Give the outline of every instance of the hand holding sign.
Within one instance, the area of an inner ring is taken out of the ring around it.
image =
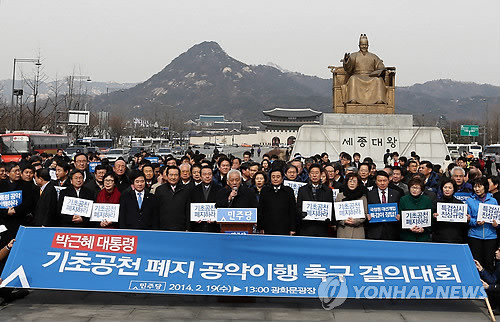
[[[431,227],[431,209],[427,209],[423,210],[418,210],[402,211],[402,229],[409,229],[413,232],[423,232],[423,227]],[[421,228],[419,229],[413,229],[415,228]]]
[[[415,233],[422,233],[424,232],[424,228],[415,226],[416,227],[411,228],[411,231]]]
[[[353,201],[337,202],[334,204],[336,220],[342,220],[346,221],[350,219],[351,224],[353,219],[361,219],[365,218],[365,212],[363,202],[362,200],[351,200]]]
[[[332,204],[329,202],[321,202],[307,201],[303,201],[302,207],[302,211],[306,213],[306,216],[302,219],[307,220],[321,221],[330,220],[332,212]]]
[[[190,206],[190,220],[199,223],[205,221],[209,223],[216,221],[217,217],[215,205],[215,203],[191,203]]]
[[[477,225],[481,225],[485,223],[490,223],[496,227],[498,222],[500,221],[500,206],[482,203],[480,203],[479,206],[477,220]]]
[[[14,191],[11,191],[0,193],[0,209],[8,209],[8,215],[12,215],[16,213],[15,212],[14,207],[15,207],[19,206],[22,202],[22,190],[18,190]]]
[[[73,215],[72,222],[76,223],[80,223],[83,222],[83,218],[81,216],[77,215]]]
[[[82,218],[77,217],[91,217],[93,201],[89,200],[71,197],[65,196],[63,202],[63,204],[61,212],[62,214],[71,215],[73,216],[73,222],[81,222]]]
[[[385,204],[368,204],[368,211],[369,213],[367,217],[370,223],[386,222],[397,221],[399,220],[398,216],[398,207],[397,203],[389,203]]]
[[[437,203],[437,213],[433,215],[438,221],[449,222],[456,222],[463,223],[467,222],[467,205],[460,203]]]
[[[118,222],[119,216],[119,210],[120,206],[119,204],[99,203],[94,203],[92,208],[92,213],[90,221],[94,221],[101,222],[101,227],[109,226],[113,222]]]

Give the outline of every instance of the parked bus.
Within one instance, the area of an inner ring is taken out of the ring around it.
[[[103,152],[107,152],[108,150],[113,148],[113,140],[111,139],[106,139],[90,137],[85,137],[81,139],[77,139],[75,142],[75,145],[82,145],[90,147],[95,147],[99,148],[99,150]]]
[[[14,132],[0,135],[0,153],[4,162],[8,162],[12,161],[19,162],[22,153],[32,153],[36,151],[40,153],[50,153],[55,154],[59,148],[66,149],[69,144],[69,139],[67,135],[49,134],[39,131],[16,131]]]

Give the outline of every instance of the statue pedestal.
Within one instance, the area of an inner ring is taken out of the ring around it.
[[[428,160],[433,163],[442,164],[448,151],[444,138],[440,129],[436,127],[419,127],[413,126],[413,116],[398,114],[358,114],[324,113],[320,119],[320,125],[304,125],[300,127],[291,156],[298,152],[305,157],[327,152],[332,160],[336,160],[342,151],[352,154],[356,152],[361,153],[361,158],[372,157],[379,169],[384,166],[383,157],[387,149],[398,152],[402,156],[410,156],[411,151],[415,151],[423,160]]]
[[[344,106],[334,106],[334,113],[343,114],[394,114],[394,106],[390,106],[385,104],[372,104],[368,105],[358,104],[347,104]]]
[[[409,128],[413,128],[413,115],[399,114],[393,114],[389,115],[385,114],[368,114],[354,113],[350,114],[332,113],[323,113],[320,117],[320,125],[325,126],[331,126],[354,127],[362,126],[379,127]]]

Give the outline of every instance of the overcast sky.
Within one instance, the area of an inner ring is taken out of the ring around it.
[[[40,52],[49,79],[71,75],[90,75],[94,81],[141,82],[158,72],[180,54],[196,44],[206,40],[216,41],[231,56],[247,64],[262,64],[273,62],[288,70],[329,79],[328,65],[337,65],[345,52],[356,52],[360,33],[367,33],[370,43],[370,50],[384,60],[385,65],[397,67],[397,85],[409,85],[442,78],[500,85],[500,0],[456,0],[382,1],[368,0],[346,1],[319,0],[309,1],[281,0],[254,0],[250,1],[230,0],[199,0],[195,1],[151,0],[0,0],[0,79],[12,79],[13,58],[36,58]],[[20,64],[24,70],[30,64]]]

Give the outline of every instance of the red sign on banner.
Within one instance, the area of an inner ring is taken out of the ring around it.
[[[114,253],[125,253],[134,254],[136,253],[138,236],[101,235],[93,234],[79,234],[59,233],[55,233],[54,236],[51,247],[56,248],[69,249],[85,251],[107,252]]]

